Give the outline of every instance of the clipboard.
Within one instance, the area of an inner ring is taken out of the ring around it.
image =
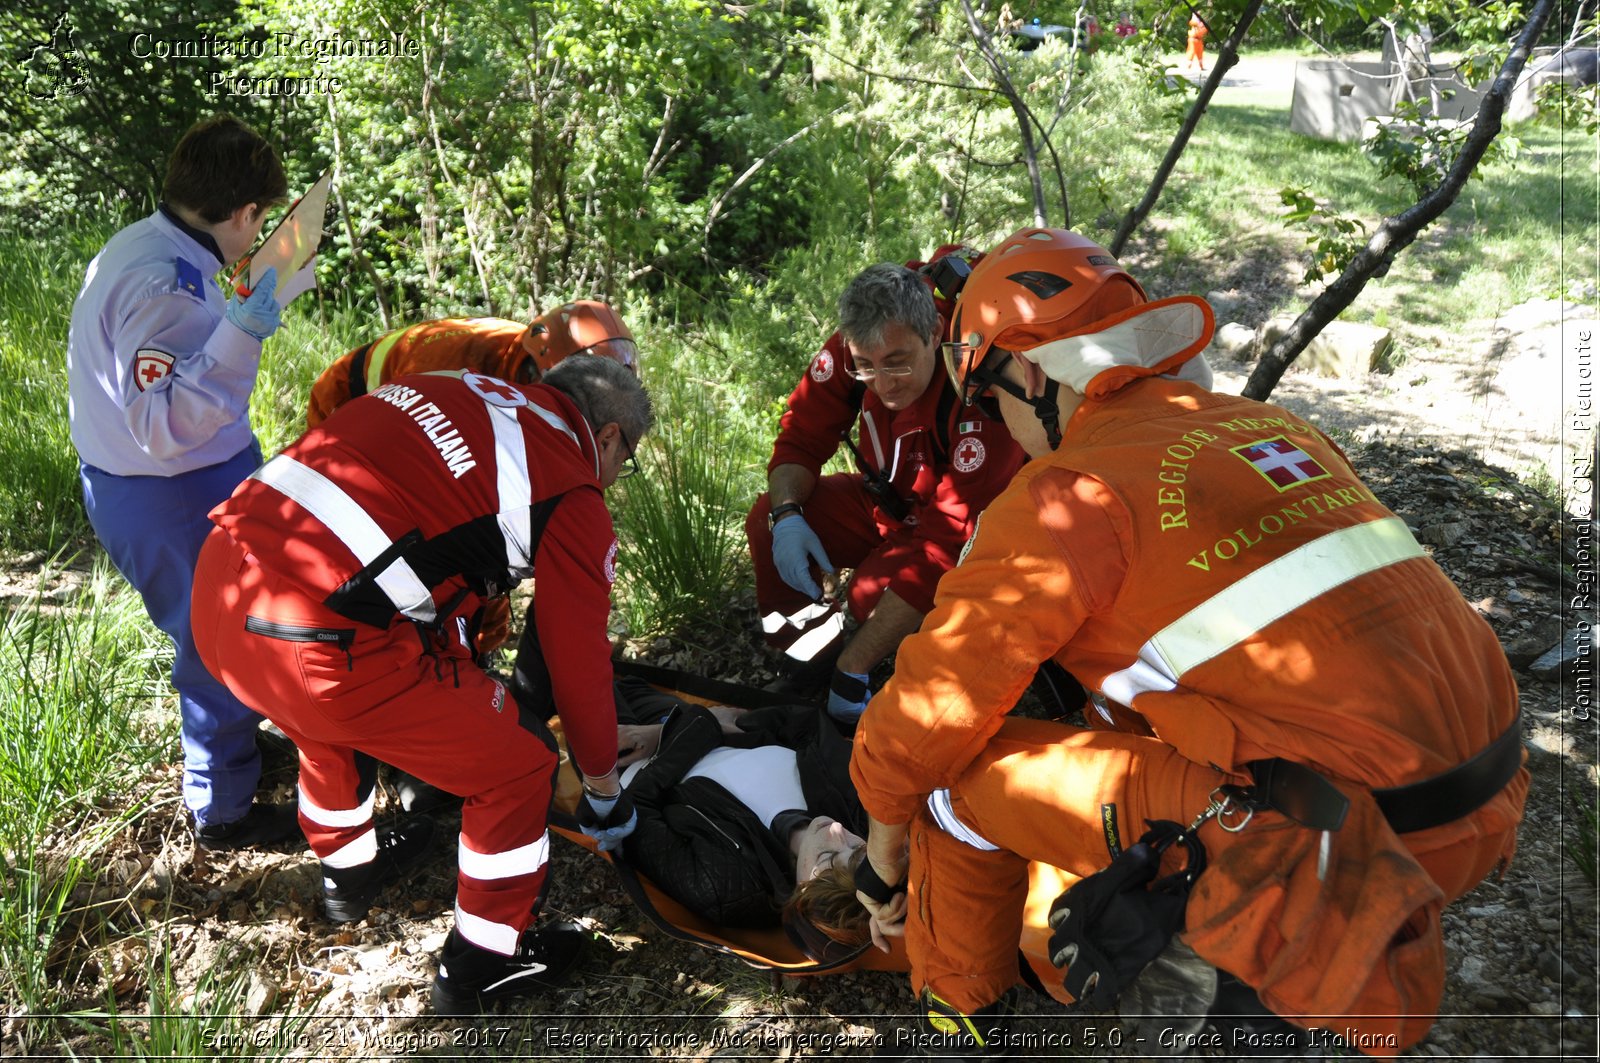
[[[262,274],[270,267],[277,269],[277,295],[281,298],[285,286],[308,263],[319,247],[331,183],[331,171],[324,171],[312,185],[290,208],[250,258],[248,268],[248,287],[239,284],[237,291],[242,297],[252,291]]]

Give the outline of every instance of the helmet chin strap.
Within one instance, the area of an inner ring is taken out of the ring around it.
[[[1061,383],[1047,376],[1043,396],[1029,397],[1024,388],[1003,376],[1000,371],[1012,356],[1008,353],[994,363],[992,368],[986,365],[974,371],[974,377],[986,386],[1000,389],[1033,409],[1035,415],[1043,426],[1050,450],[1058,449],[1062,439],[1060,424],[1060,410],[1056,401]]]

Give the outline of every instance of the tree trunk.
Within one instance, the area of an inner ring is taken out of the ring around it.
[[[1007,74],[1004,64],[994,50],[992,38],[978,20],[969,0],[962,0],[962,6],[971,34],[994,77],[999,91],[1008,101],[1016,117],[1025,162],[1029,175],[1035,227],[1049,226],[1049,214],[1045,200],[1038,154],[1033,134],[1037,121]],[[1063,173],[1057,158],[1056,167],[1062,202],[1063,224],[1070,225],[1070,211]],[[1046,147],[1054,154],[1054,149],[1046,137]]]
[[[1481,101],[1472,130],[1441,184],[1399,215],[1385,219],[1368,242],[1340,274],[1295,321],[1288,331],[1261,357],[1241,394],[1248,398],[1266,400],[1288,367],[1322,329],[1348,307],[1373,277],[1385,274],[1396,256],[1453,203],[1490,144],[1500,132],[1505,105],[1533,47],[1553,11],[1555,0],[1539,0],[1490,88]]]
[[[1248,29],[1260,12],[1265,0],[1252,0],[1217,55],[1212,70],[1140,202],[1125,215],[1109,247],[1113,256],[1120,256],[1129,237],[1145,219],[1157,200],[1216,91],[1222,83],[1225,73],[1238,62],[1238,49]]]

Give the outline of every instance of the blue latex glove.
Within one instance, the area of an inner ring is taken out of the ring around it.
[[[247,298],[240,298],[237,294],[229,300],[224,314],[235,327],[259,340],[264,340],[279,328],[281,317],[281,308],[276,298],[277,281],[275,268],[268,268]]]
[[[620,848],[623,841],[637,827],[637,814],[630,796],[623,790],[616,798],[601,798],[585,792],[580,800],[577,811],[580,828],[585,835],[596,840],[601,851],[611,852]]]
[[[868,686],[869,676],[836,669],[832,678],[827,707],[828,714],[838,722],[848,724],[855,724],[864,712],[872,696]]]
[[[832,572],[833,568],[824,551],[819,539],[806,522],[803,515],[796,514],[781,518],[772,528],[774,564],[785,583],[816,601],[821,599],[822,591],[810,574],[810,562],[814,559],[824,572]]]

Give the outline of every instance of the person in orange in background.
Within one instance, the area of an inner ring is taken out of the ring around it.
[[[1199,72],[1204,72],[1204,39],[1210,31],[1197,12],[1192,14],[1188,23],[1187,42],[1184,64],[1184,69],[1197,68]]]
[[[445,319],[419,323],[393,331],[340,357],[321,374],[312,387],[307,414],[307,428],[317,427],[335,408],[400,376],[431,371],[469,369],[515,383],[535,383],[545,371],[573,353],[589,353],[612,358],[637,373],[637,357],[634,336],[613,308],[601,301],[581,300],[563,304],[526,324],[495,318]]]
[[[976,1055],[1005,1049],[1005,1012],[1016,981],[1030,859],[1081,877],[1050,909],[1050,957],[1078,1005],[1100,1012],[1129,992],[1150,993],[1153,973],[1182,989],[1131,1011],[1169,1029],[1178,1015],[1217,1016],[1223,1047],[1308,1045],[1308,1028],[1329,1028],[1361,1051],[1395,1055],[1425,1036],[1442,997],[1445,972],[1441,909],[1512,857],[1527,790],[1516,683],[1493,631],[1324,434],[1287,409],[1206,390],[1176,373],[1208,343],[1215,321],[1205,301],[1186,295],[1153,302],[1104,249],[1067,230],[1028,229],[1011,236],[976,265],[954,309],[946,372],[964,401],[995,411],[1032,460],[986,509],[958,564],[939,581],[932,612],[899,647],[894,675],[863,713],[850,768],[869,821],[868,853],[854,880],[879,932],[903,929],[925,1023]],[[1089,729],[1006,716],[1045,659],[1054,659],[1090,690]],[[1244,1026],[1220,1018],[1254,1011]]]

